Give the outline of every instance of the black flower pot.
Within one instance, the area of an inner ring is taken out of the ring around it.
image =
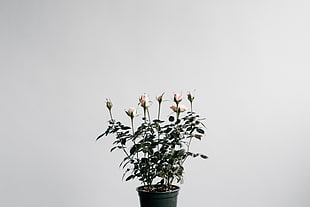
[[[150,191],[152,192],[145,191],[143,186],[141,186],[137,188],[140,200],[140,207],[177,207],[177,201],[178,191],[181,189],[177,186],[174,186],[174,189],[169,191],[160,192],[156,191]]]

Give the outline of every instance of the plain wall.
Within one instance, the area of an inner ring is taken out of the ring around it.
[[[250,1],[235,0],[199,1],[150,1],[58,0],[54,1],[38,0],[0,0],[0,87],[1,92],[0,113],[0,207],[79,207],[138,206],[138,198],[135,188],[140,184],[136,181],[130,182],[121,181],[122,170],[117,167],[123,154],[108,152],[114,137],[107,137],[97,142],[95,138],[107,128],[108,113],[105,107],[105,99],[110,97],[114,104],[114,116],[129,125],[124,109],[137,104],[138,98],[142,93],[148,93],[155,103],[155,97],[165,92],[164,107],[168,108],[172,103],[172,94],[195,91],[195,111],[207,118],[207,135],[200,141],[193,142],[193,149],[208,154],[209,160],[194,159],[186,164],[184,185],[182,183],[178,207],[249,207],[293,207],[310,207],[310,154],[309,150],[310,138],[310,75],[309,69],[310,43],[310,2],[300,0],[272,0]]]

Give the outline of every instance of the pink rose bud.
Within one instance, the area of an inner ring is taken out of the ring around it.
[[[137,111],[136,108],[132,107],[128,108],[130,109],[125,110],[126,114],[130,117],[133,118],[137,115]]]
[[[182,101],[183,97],[181,94],[174,94],[174,100],[177,104]]]
[[[142,107],[144,108],[148,108],[150,106],[150,102],[149,98],[147,94],[144,94],[140,96],[139,101]]]

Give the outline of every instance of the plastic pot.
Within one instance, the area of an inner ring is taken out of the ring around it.
[[[178,193],[180,189],[178,186],[174,186],[175,188],[174,190],[161,192],[151,191],[153,192],[148,192],[144,190],[143,191],[143,186],[141,186],[137,188],[137,189],[140,200],[140,207],[177,207],[177,199]]]

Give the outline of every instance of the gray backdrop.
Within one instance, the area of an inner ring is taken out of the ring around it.
[[[108,115],[105,105],[105,98],[111,98],[114,104],[114,116],[128,124],[129,120],[123,109],[136,105],[140,94],[148,93],[152,99],[166,91],[164,107],[168,108],[172,103],[172,94],[176,92],[186,95],[187,91],[195,91],[196,96],[194,109],[203,116],[207,117],[208,135],[200,142],[193,142],[193,149],[210,155],[208,160],[191,160],[186,165],[186,172],[179,199],[179,207],[225,207],[276,207],[310,207],[310,161],[309,143],[310,133],[309,57],[310,53],[310,2],[300,0],[271,0],[249,1],[242,0],[182,1],[162,1],[132,0],[128,1],[80,0],[0,0],[0,84],[1,95],[0,110],[0,207],[77,207],[138,206],[138,199],[135,187],[139,185],[138,181],[128,182],[121,181],[122,170],[117,167],[123,154],[109,152],[113,137],[108,137],[95,143],[95,139],[107,126]]]

